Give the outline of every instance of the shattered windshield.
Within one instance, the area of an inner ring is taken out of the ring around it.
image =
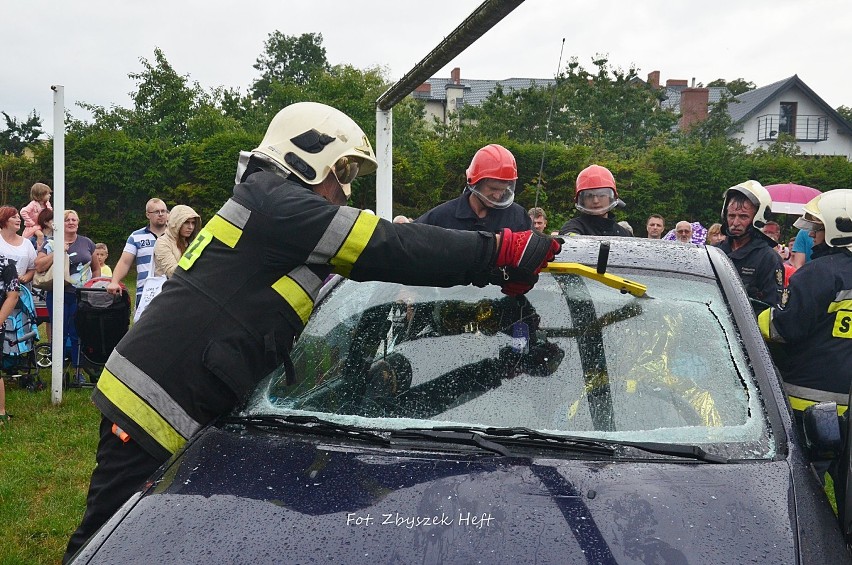
[[[544,432],[620,440],[699,444],[737,458],[769,457],[773,448],[764,412],[734,322],[714,280],[643,271],[618,273],[648,286],[648,297],[637,298],[576,275],[542,274],[539,283],[523,298],[506,297],[496,287],[478,288],[471,286],[440,289],[383,283],[342,281],[316,310],[291,354],[295,372],[289,379],[282,366],[259,385],[245,414],[312,414],[338,422],[380,429],[447,426],[523,427]]]

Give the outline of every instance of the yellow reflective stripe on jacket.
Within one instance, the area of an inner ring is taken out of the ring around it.
[[[178,266],[185,270],[189,270],[208,244],[213,240],[213,236],[211,232],[204,227],[196,236],[192,243],[184,253],[178,263]]]
[[[234,248],[237,244],[242,234],[242,230],[238,227],[217,214],[205,225],[205,229],[211,233],[217,239],[229,247]]]
[[[846,300],[836,301],[831,303],[828,308],[828,313],[831,313],[843,310],[852,311],[852,299],[848,299]]]
[[[123,413],[141,427],[158,443],[170,453],[175,453],[187,441],[174,428],[143,400],[119,380],[108,370],[104,368],[96,386],[102,394]]]
[[[205,225],[197,235],[178,263],[178,266],[185,270],[189,270],[212,240],[214,237],[229,247],[234,248],[238,242],[242,234],[242,229],[217,214]]]
[[[378,216],[362,211],[359,215],[354,225],[336,255],[332,258],[330,262],[336,272],[343,276],[348,277],[354,264],[358,259],[372,236],[379,222]]]
[[[816,401],[804,399],[792,396],[788,396],[791,407],[796,411],[802,412],[809,407],[819,403]],[[848,410],[848,405],[844,405],[837,403],[837,410],[838,416],[842,415]]]
[[[762,335],[764,339],[768,341],[771,340],[770,329],[771,316],[771,312],[772,308],[767,308],[759,314],[757,319],[759,328]]]
[[[294,280],[288,276],[283,276],[274,283],[272,287],[277,293],[281,295],[301,319],[305,325],[312,311],[314,302],[305,290]]]

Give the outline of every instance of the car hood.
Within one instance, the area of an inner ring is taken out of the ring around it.
[[[152,487],[111,520],[79,556],[83,563],[94,555],[92,562],[298,562],[393,563],[416,562],[443,563],[738,563],[753,562],[786,563],[796,561],[794,507],[789,468],[785,461],[724,464],[578,460],[551,450],[552,458],[497,457],[490,453],[391,449],[353,442],[339,443],[308,436],[285,436],[256,433],[238,434],[210,428],[174,461]]]

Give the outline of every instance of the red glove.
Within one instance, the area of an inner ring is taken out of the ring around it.
[[[547,263],[553,259],[561,247],[559,241],[549,236],[544,235],[536,231],[513,232],[505,227],[501,233],[501,241],[495,266],[500,267],[513,267],[537,274]]]
[[[504,293],[511,296],[516,296],[527,293],[537,281],[539,273],[561,248],[561,240],[547,236],[535,231],[513,232],[505,227],[501,234],[501,240],[495,267],[502,268],[503,280],[499,283]]]

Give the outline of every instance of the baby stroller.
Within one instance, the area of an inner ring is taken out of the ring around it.
[[[129,330],[131,308],[129,295],[126,288],[122,284],[122,292],[118,295],[109,294],[106,289],[111,279],[107,277],[99,277],[90,280],[81,288],[77,288],[78,305],[75,322],[79,339],[79,366],[76,371],[66,371],[67,383],[71,387],[94,386],[109,356],[114,348]]]
[[[35,287],[31,291],[34,305],[34,309],[37,325],[44,323],[50,324],[50,317],[46,302],[46,291]],[[51,367],[51,357],[52,353],[49,341],[46,343],[42,343],[35,345],[35,363],[40,368],[47,368]]]
[[[17,306],[7,318],[4,325],[3,338],[2,372],[11,378],[17,379],[20,387],[33,391],[42,390],[45,386],[39,375],[39,367],[36,362],[36,342],[39,338],[37,327],[38,323],[32,294],[26,286],[21,285],[19,291],[19,301]]]

